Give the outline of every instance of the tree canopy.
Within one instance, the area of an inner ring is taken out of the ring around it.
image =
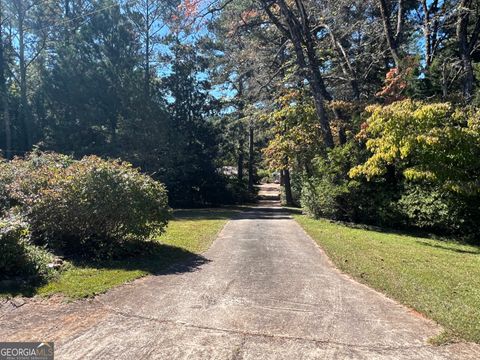
[[[403,225],[417,225],[412,195],[437,193],[459,225],[477,219],[479,190],[480,22],[480,0],[249,0],[169,1],[135,0],[4,0],[0,2],[0,150],[7,160],[35,149],[54,151],[78,158],[88,155],[125,159],[167,185],[171,204],[178,206],[215,204],[249,200],[260,173],[280,171],[286,203],[325,209],[313,212],[349,220],[386,223],[397,217]],[[367,209],[361,197],[374,196]],[[316,206],[315,199],[329,199]],[[431,228],[437,226],[432,215]]]

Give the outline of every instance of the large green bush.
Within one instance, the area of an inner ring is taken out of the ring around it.
[[[316,217],[323,217],[393,227],[417,228],[444,233],[464,235],[474,235],[479,233],[478,226],[480,219],[480,195],[478,183],[480,172],[480,139],[478,129],[478,113],[470,109],[462,112],[448,104],[427,105],[419,102],[406,101],[383,107],[374,107],[370,109],[372,115],[368,118],[356,140],[335,148],[316,158],[309,176],[305,176],[302,185],[302,205],[306,212]],[[361,145],[366,143],[366,149]]]
[[[145,240],[165,230],[169,215],[166,189],[162,184],[143,174],[129,164],[114,160],[106,161],[94,156],[86,157],[79,161],[62,155],[34,153],[23,159],[17,159],[9,163],[10,182],[7,186],[9,201],[17,206],[24,215],[29,224],[34,241],[47,247],[58,253],[69,255],[108,258],[113,256],[121,244],[130,240]]]
[[[0,217],[6,215],[12,205],[11,202],[11,198],[9,190],[9,186],[13,180],[13,175],[12,168],[8,162],[0,158]]]
[[[344,218],[345,209],[341,209],[341,205],[343,197],[348,197],[348,179],[345,175],[350,167],[348,158],[346,157],[347,151],[347,147],[336,147],[329,152],[324,156],[319,156],[314,159],[312,168],[309,175],[304,175],[301,196],[301,204],[306,213],[314,217],[324,217],[336,219]],[[353,146],[348,147],[353,149]]]
[[[375,106],[367,109],[370,115],[358,137],[364,140],[370,153],[368,158],[351,169],[349,175],[357,179],[368,179],[372,181],[383,181],[393,174],[397,183],[401,185],[397,191],[399,199],[393,199],[393,211],[404,225],[432,230],[469,235],[479,234],[478,225],[480,218],[480,113],[477,109],[469,108],[459,109],[448,103],[427,104],[422,102],[407,100],[385,106]]]
[[[394,187],[384,181],[376,182],[369,182],[348,178],[348,172],[351,167],[360,162],[364,157],[364,152],[355,141],[350,141],[344,145],[331,149],[326,155],[315,158],[309,175],[303,175],[301,191],[301,204],[305,212],[314,217],[324,217],[339,220],[370,223],[379,225],[391,222],[390,209]]]
[[[248,186],[247,180],[245,179],[241,182],[236,178],[220,177],[210,188],[210,198],[212,202],[212,205],[238,204],[251,203],[256,200],[256,194],[249,191]]]
[[[466,196],[432,184],[424,183],[412,183],[406,182],[401,196],[395,204],[397,212],[404,220],[406,225],[428,230],[438,231],[450,233],[461,233],[466,235],[478,233],[478,223],[480,220],[480,206],[474,197]]]
[[[9,212],[10,208],[18,207],[25,211],[29,208],[42,192],[50,188],[53,181],[63,176],[64,170],[74,162],[72,158],[61,154],[32,152],[24,158],[16,158],[9,162],[3,161],[0,165],[0,191],[4,197],[4,212]]]
[[[338,146],[328,152],[326,156],[318,157],[314,160],[311,176],[304,176],[302,184],[301,201],[304,211],[314,217],[319,217],[391,227],[402,227],[417,228],[432,231],[469,234],[474,233],[479,217],[479,206],[471,195],[460,194],[437,184],[421,181],[414,182],[408,181],[393,167],[383,177],[375,177],[369,180],[359,177],[351,179],[348,175],[349,169],[356,164],[366,160],[364,152],[356,142],[352,141],[342,146]]]
[[[53,255],[41,248],[30,243],[30,234],[27,223],[18,216],[11,216],[9,217],[0,219],[0,279],[4,279],[14,277],[29,277],[39,279],[46,279],[53,275],[53,269],[48,266],[54,259]]]
[[[348,190],[345,184],[334,184],[331,179],[327,177],[312,177],[304,182],[301,195],[301,204],[307,214],[316,218],[321,217],[336,219],[342,218],[340,204],[341,198],[348,195]]]

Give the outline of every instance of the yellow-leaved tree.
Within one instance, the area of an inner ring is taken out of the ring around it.
[[[448,103],[439,103],[427,104],[419,101],[405,100],[386,106],[371,106],[366,109],[371,114],[357,136],[365,141],[367,149],[371,152],[371,156],[363,163],[351,169],[349,173],[350,177],[357,177],[364,176],[368,179],[384,175],[387,171],[387,167],[393,165],[397,171],[401,172],[407,181],[424,181],[437,184],[449,190],[467,195],[478,195],[480,191],[480,110],[464,108],[456,108]]]

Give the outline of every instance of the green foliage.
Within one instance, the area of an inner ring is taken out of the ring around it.
[[[253,203],[256,198],[256,194],[249,191],[248,188],[248,182],[246,179],[240,182],[236,179],[228,179],[227,184],[225,188],[226,189],[220,202],[218,203],[232,204],[236,204]]]
[[[303,94],[293,91],[276,100],[277,109],[262,116],[262,119],[268,123],[271,127],[272,138],[269,142],[267,147],[263,151],[267,165],[273,170],[278,170],[287,168],[293,165],[295,161],[301,164],[306,164],[323,150],[323,144],[321,138],[321,132],[319,123],[317,119],[315,109],[309,98]]]
[[[207,70],[208,61],[203,48],[208,45],[202,44],[182,43],[179,39],[172,36],[170,46],[171,54],[163,57],[165,65],[171,67],[171,73],[163,79],[162,85],[170,97],[167,107],[169,115],[166,126],[163,131],[166,135],[166,140],[162,150],[163,160],[155,174],[168,187],[171,204],[178,207],[197,206],[203,206],[207,204],[218,203],[218,192],[222,190],[223,180],[216,170],[215,160],[217,156],[218,146],[217,132],[207,116],[215,114],[218,106],[217,102],[209,93],[211,86],[209,82],[197,75]]]
[[[8,189],[7,187],[11,180],[8,175],[9,171],[8,173],[9,168],[7,163],[1,159],[0,160],[0,216],[4,215],[4,214],[9,208],[10,207],[10,203],[8,193]]]
[[[257,169],[257,175],[258,179],[262,182],[273,182],[274,180],[274,174],[271,170],[265,169]]]
[[[347,189],[343,186],[339,186],[331,183],[325,178],[321,178],[314,181],[310,180],[304,184],[301,195],[301,204],[307,214],[316,218],[322,217],[333,218],[338,218],[337,214],[339,210],[338,205],[339,198],[348,194]]]
[[[8,185],[10,198],[16,203],[28,222],[35,242],[47,245],[50,249],[70,255],[104,258],[112,257],[120,245],[129,240],[145,240],[162,232],[165,228],[169,215],[166,189],[162,184],[141,173],[129,164],[114,160],[106,161],[94,156],[86,157],[79,161],[61,155],[34,153],[23,160],[17,159],[8,164],[14,180]]]
[[[362,182],[366,179],[373,183],[390,182],[395,186],[396,197],[391,196],[389,204],[383,214],[393,220],[390,224],[414,227],[445,232],[467,234],[478,233],[480,190],[480,119],[478,110],[456,108],[447,103],[429,104],[408,100],[382,107],[376,106],[368,108],[370,115],[358,137],[364,140],[371,155],[349,171],[349,175],[355,180]]]
[[[385,107],[373,106],[368,109],[371,115],[367,121],[366,126],[360,135],[366,139],[366,145],[372,154],[364,164],[355,167],[349,172],[352,177],[363,175],[369,179],[386,174],[388,165],[392,165],[402,172],[405,178],[410,181],[429,181],[456,192],[468,194],[478,194],[480,190],[480,113],[475,110],[455,108],[449,103],[428,104],[409,100],[405,100]]]
[[[212,201],[210,184],[216,183],[215,160],[218,143],[214,127],[208,118],[214,113],[217,102],[210,93],[210,83],[205,78],[209,61],[201,50],[203,40],[179,32],[159,37],[158,31],[164,18],[173,19],[172,11],[177,11],[178,1],[158,4],[118,3],[114,0],[87,1],[78,7],[70,5],[77,19],[83,18],[82,12],[87,11],[90,15],[81,21],[65,20],[63,11],[58,12],[52,8],[40,9],[38,4],[29,8],[25,20],[29,27],[24,29],[28,43],[26,55],[37,58],[29,64],[24,85],[20,78],[16,55],[9,52],[21,44],[10,42],[3,30],[4,60],[0,60],[0,73],[4,69],[4,80],[0,74],[0,99],[4,98],[3,85],[8,96],[7,104],[0,104],[0,152],[6,156],[11,154],[22,156],[36,145],[41,149],[69,154],[76,158],[92,154],[103,157],[118,158],[130,162],[166,185],[169,189],[170,203],[183,206],[202,205]],[[58,26],[41,32],[41,42],[32,28],[44,28],[45,23],[70,25],[62,29]],[[18,14],[7,9],[9,21],[3,25],[15,31],[18,24],[15,18]],[[48,50],[48,56],[42,51],[36,55],[35,43]],[[5,105],[9,116],[9,125],[3,122]],[[6,128],[11,131],[11,139],[7,141]],[[28,87],[28,97],[22,95]]]
[[[443,189],[437,185],[431,185],[423,183],[406,183],[403,191],[395,206],[398,213],[405,221],[406,225],[429,230],[433,230],[450,233],[456,233],[473,234],[478,233],[478,222],[480,219],[480,210],[478,206],[478,197],[467,196]]]
[[[4,167],[0,177],[0,182],[4,183],[8,200],[9,207],[21,206],[25,212],[28,207],[33,205],[39,194],[50,187],[52,181],[62,175],[66,168],[73,163],[73,159],[64,155],[53,153],[41,153],[36,151],[26,155],[26,158],[16,158],[8,163],[4,163]]]
[[[313,175],[305,179],[301,194],[301,204],[306,209],[307,213],[315,217],[320,217],[337,218],[342,217],[340,213],[342,212],[341,208],[342,199],[349,194],[349,188],[348,179],[344,176],[345,170],[345,166],[348,170],[348,164],[345,157],[346,152],[343,148],[337,147],[328,152],[324,158],[320,156],[314,159]]]
[[[298,205],[296,206],[301,206],[301,194],[303,186],[303,175],[299,172],[295,172],[295,171],[290,173],[292,196],[293,204]],[[283,190],[282,195],[285,194]]]
[[[54,274],[54,270],[47,265],[53,261],[54,256],[45,250],[37,246],[33,245],[30,241],[30,233],[28,225],[25,220],[18,216],[10,216],[7,218],[0,218],[0,279],[15,277],[23,277],[34,278],[37,280],[45,280],[49,278]]]
[[[328,152],[325,157],[319,156],[315,158],[311,176],[304,176],[301,194],[301,204],[307,213],[315,217],[324,217],[349,221],[378,222],[386,220],[383,208],[388,207],[388,201],[379,195],[389,193],[384,183],[368,183],[364,181],[348,178],[348,172],[352,166],[359,163],[365,156],[364,152],[355,141],[349,141],[345,145],[336,147]],[[374,191],[382,188],[383,192]]]
[[[376,178],[369,181],[363,178],[350,178],[348,174],[351,167],[364,161],[367,155],[355,142],[351,141],[345,145],[337,147],[328,152],[327,157],[317,157],[314,162],[313,173],[310,177],[303,176],[301,195],[301,203],[306,213],[315,218],[323,217],[333,219],[392,227],[409,227],[453,233],[470,233],[475,231],[475,222],[479,219],[478,210],[470,198],[453,192],[435,185],[419,182],[406,182],[401,179]]]
[[[451,193],[432,186],[422,186],[418,184],[408,184],[402,195],[398,201],[398,209],[405,217],[410,224],[422,228],[435,228],[444,230],[450,228],[457,228],[460,224],[456,221],[459,217],[458,210],[454,205],[454,199]]]

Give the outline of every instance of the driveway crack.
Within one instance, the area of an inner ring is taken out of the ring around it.
[[[193,324],[185,321],[162,319],[129,313],[116,309],[98,301],[103,306],[109,311],[126,318],[135,318],[141,320],[151,321],[163,324],[181,326],[188,328],[220,332],[242,336],[242,341],[241,345],[242,348],[248,337],[289,341],[307,342],[319,345],[333,345],[356,349],[365,349],[377,351],[415,350],[433,347],[429,344],[417,345],[395,346],[365,345],[353,344],[345,342],[334,341],[330,339],[325,340],[306,337],[287,335],[265,333],[261,332],[232,329],[210,326]]]

